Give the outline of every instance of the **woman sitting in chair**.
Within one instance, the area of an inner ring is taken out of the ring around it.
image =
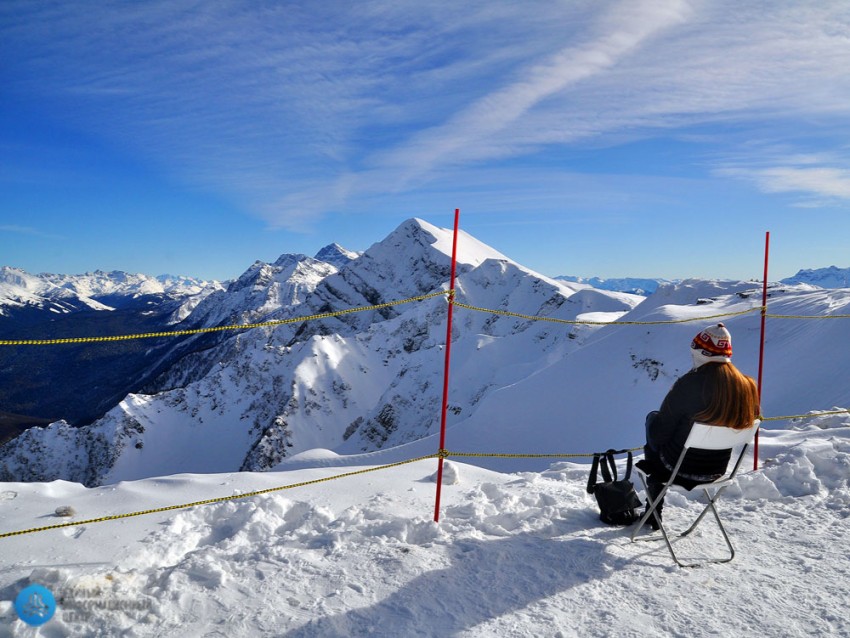
[[[702,330],[694,339],[691,345],[694,368],[677,380],[663,401],[660,410],[648,413],[646,420],[646,433],[645,458],[636,464],[648,475],[648,506],[660,493],[681,454],[694,421],[738,429],[750,427],[760,414],[757,385],[752,378],[741,373],[731,362],[732,349],[731,336],[724,324],[720,323]],[[696,484],[717,479],[725,472],[730,458],[730,450],[713,451],[690,449],[674,482],[689,490]],[[651,516],[649,522],[653,529],[659,529],[656,521]],[[663,501],[657,507],[656,512],[660,516]]]

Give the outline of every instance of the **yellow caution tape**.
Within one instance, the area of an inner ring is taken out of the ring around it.
[[[57,339],[0,340],[0,346],[43,345],[70,344],[120,341],[160,337],[173,337],[233,330],[245,330],[264,327],[270,327],[336,317],[347,314],[381,309],[397,305],[428,299],[434,297],[447,295],[449,291],[440,291],[411,298],[383,303],[370,306],[351,308],[333,312],[317,314],[287,319],[257,323],[221,326],[175,331],[109,336],[84,337]]]
[[[484,308],[453,301],[453,305],[472,310],[492,314],[507,316],[535,321],[545,321],[554,323],[574,325],[648,325],[675,324],[709,320],[719,318],[738,316],[757,311],[761,312],[764,307],[758,306],[742,311],[683,319],[660,321],[602,321],[570,320],[548,317],[528,315],[502,310]]]
[[[765,316],[769,318],[778,319],[845,319],[850,318],[850,315],[845,314],[829,315],[783,315],[766,313]]]
[[[449,457],[493,458],[580,458],[582,457],[591,458],[596,454],[592,453],[535,453],[531,454],[527,453],[486,453],[464,452],[457,452],[446,450],[441,450],[440,453],[442,458]],[[644,447],[634,447],[623,451],[632,452],[642,450]]]
[[[807,414],[770,417],[759,417],[761,421],[768,421],[789,420],[806,418],[810,418],[827,415],[850,414],[850,410],[844,409],[845,410],[840,410],[817,412]]]
[[[337,475],[281,486],[239,494],[209,499],[188,503],[175,505],[78,521],[58,524],[4,533],[0,533],[0,538],[5,538],[70,527],[74,527],[101,522],[111,521],[176,510],[254,497],[260,495],[307,486],[382,470],[433,458],[437,458],[438,454],[432,454],[393,463],[349,472]]]

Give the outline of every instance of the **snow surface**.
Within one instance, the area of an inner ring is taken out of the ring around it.
[[[676,568],[662,542],[630,543],[627,530],[600,524],[592,497],[584,492],[588,466],[562,461],[539,473],[502,474],[448,460],[440,523],[433,523],[436,460],[430,459],[361,475],[228,502],[0,539],[0,636],[435,636],[837,636],[850,634],[845,608],[850,592],[850,558],[844,547],[850,513],[850,416],[811,416],[785,429],[761,432],[762,470],[745,472],[718,506],[738,551],[734,562],[689,569]],[[276,487],[338,474],[347,470],[314,468],[285,472],[178,475],[92,488],[66,482],[1,484],[2,531],[17,530],[69,521],[52,513],[62,505],[74,508],[73,521]],[[53,620],[37,630],[17,619],[12,603],[18,591],[36,581],[65,599]],[[676,543],[684,558],[700,559],[724,550],[716,529],[706,520],[692,539]],[[700,510],[696,496],[677,491],[668,498],[664,522],[677,530]]]

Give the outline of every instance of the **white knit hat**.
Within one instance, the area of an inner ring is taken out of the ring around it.
[[[732,349],[731,335],[723,323],[718,323],[702,330],[693,340],[691,345],[694,368],[697,368],[705,363],[714,362],[731,363]]]

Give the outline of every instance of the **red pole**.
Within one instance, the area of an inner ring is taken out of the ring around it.
[[[436,485],[436,497],[434,517],[434,522],[439,522],[440,505],[444,458],[441,453],[445,448],[447,412],[449,384],[450,354],[451,348],[453,307],[455,288],[456,266],[457,243],[459,216],[459,209],[455,210],[450,286],[447,313],[447,334],[446,339],[443,394],[441,416],[441,423],[438,466]]]
[[[767,308],[768,263],[769,253],[769,245],[770,233],[766,231],[763,286],[760,343],[759,355],[758,378],[758,390],[759,402],[761,406],[762,389],[763,363],[765,340],[765,323]],[[758,451],[759,436],[757,430],[754,440],[754,463],[753,470],[758,470]]]

